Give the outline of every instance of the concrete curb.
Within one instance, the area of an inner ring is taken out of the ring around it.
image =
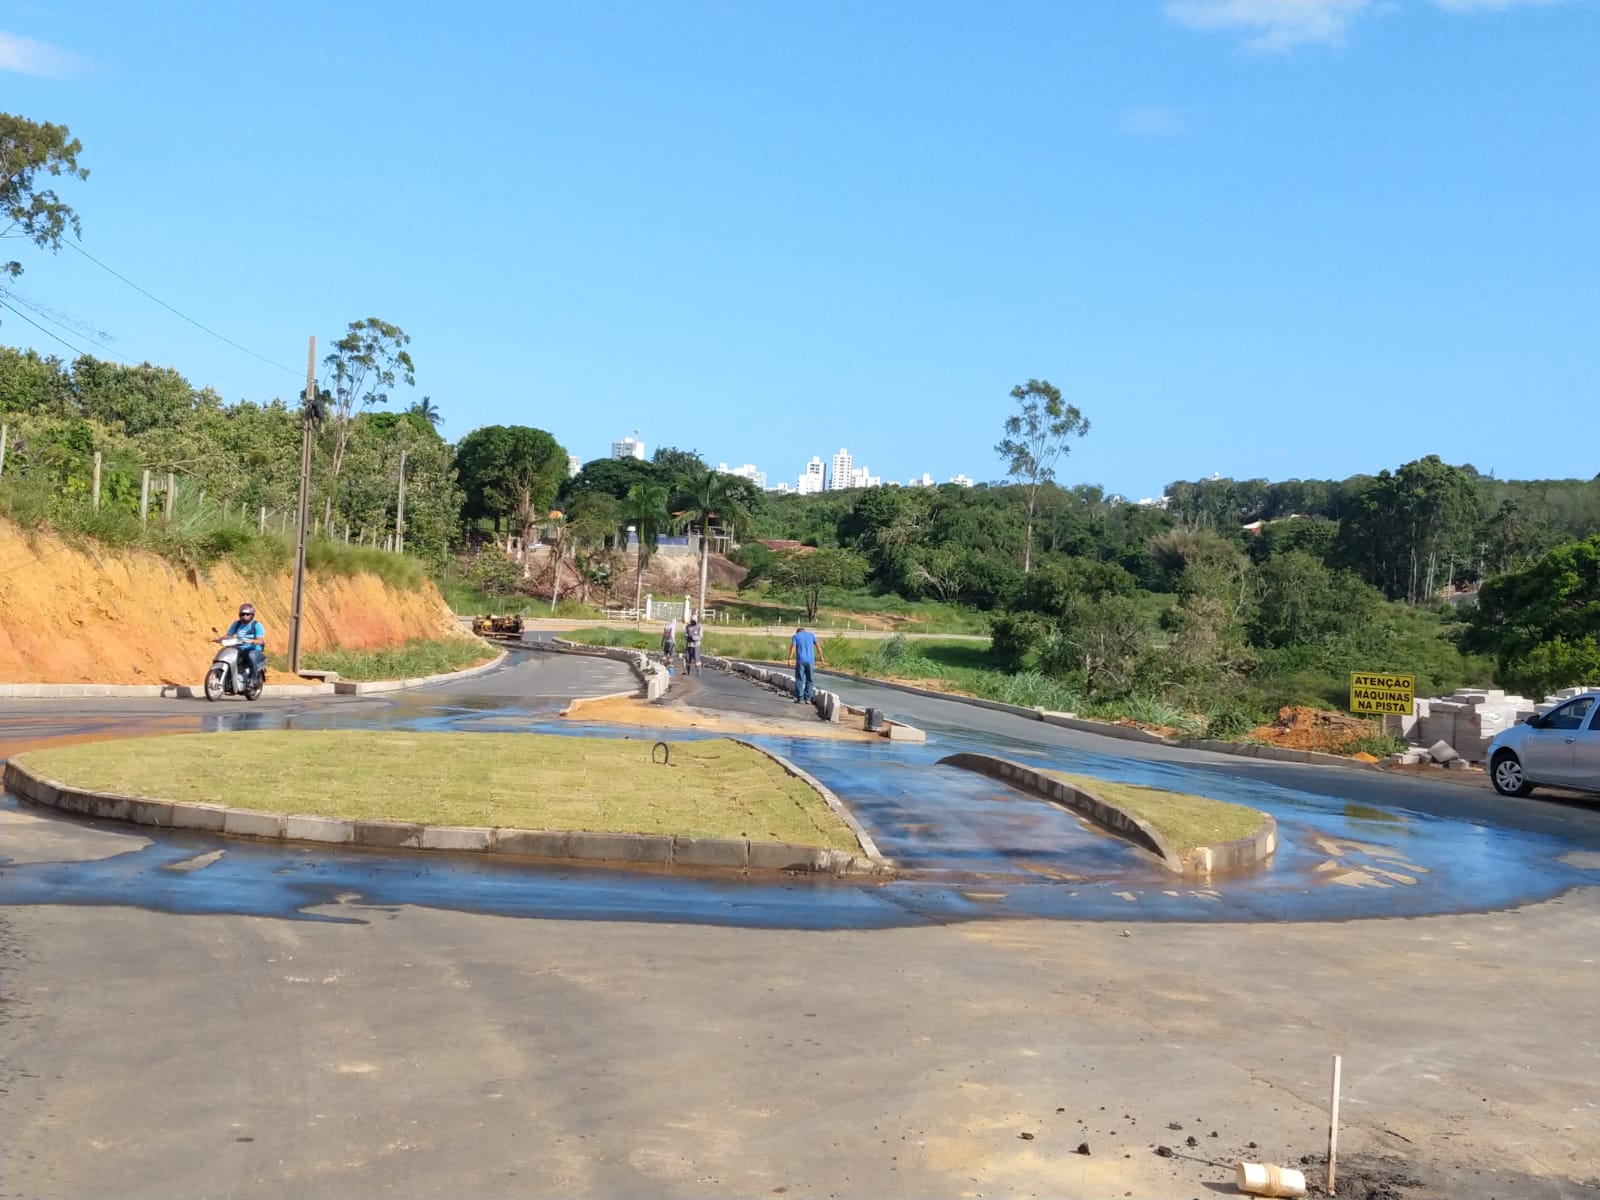
[[[179,684],[144,685],[42,684],[0,684],[0,699],[105,698],[149,698],[204,699],[204,687]],[[357,682],[339,681],[302,685],[269,684],[263,687],[262,698],[295,698],[340,695],[362,695],[400,690],[465,679],[494,669],[503,664],[509,652],[502,650],[496,658],[487,663],[461,671],[403,680]]]
[[[881,852],[873,839],[853,812],[828,788],[813,776],[782,756],[741,738],[734,737],[729,740],[762,754],[769,758],[789,775],[805,783],[820,795],[831,810],[840,817],[855,836],[868,860],[878,868],[890,868],[893,864]]]
[[[664,666],[651,660],[646,652],[625,647],[603,647],[556,638],[546,641],[528,643],[529,646],[549,652],[576,654],[606,658],[627,663],[643,686],[646,702],[654,702],[667,692],[671,682],[671,674]]]
[[[987,755],[963,752],[940,759],[939,764],[981,773],[1067,807],[1154,854],[1172,872],[1187,875],[1208,875],[1254,867],[1272,856],[1277,845],[1275,820],[1269,814],[1261,814],[1265,823],[1249,837],[1198,847],[1179,854],[1151,824],[1108,800],[1025,765]]]
[[[403,680],[377,681],[337,681],[329,685],[336,695],[364,695],[410,689],[471,678],[488,672],[501,666],[509,656],[510,651],[502,649],[495,658],[486,663],[459,671]]]
[[[426,826],[414,823],[325,817],[234,808],[217,804],[177,802],[75,788],[44,777],[16,759],[10,759],[0,776],[6,789],[32,803],[83,816],[155,828],[192,829],[234,837],[378,849],[480,853],[591,864],[631,864],[852,875],[884,873],[884,862],[829,848],[741,839],[717,839],[641,834],[526,830],[501,827]]]
[[[819,673],[920,696],[994,710],[1060,727],[1117,739],[1184,749],[1297,763],[1374,770],[1382,770],[1382,765],[1360,762],[1344,756],[1315,751],[1297,750],[1249,742],[1231,742],[1200,738],[1168,738],[1137,727],[1078,717],[1072,714],[1014,705],[831,670]]]

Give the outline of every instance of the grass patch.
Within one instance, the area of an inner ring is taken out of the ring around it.
[[[1248,837],[1261,827],[1265,819],[1259,811],[1243,806],[1200,796],[1050,771],[1045,773],[1094,794],[1144,820],[1160,832],[1174,851],[1180,855],[1197,847]]]
[[[671,743],[671,766],[652,765],[650,739],[618,740],[530,734],[465,734],[358,731],[271,731],[186,735],[97,743],[34,752],[19,759],[47,776],[78,787],[164,799],[359,819],[389,819],[427,824],[745,838],[859,851],[855,837],[817,793],[765,755],[726,739]]]
[[[302,655],[301,668],[337,672],[342,680],[361,681],[410,679],[462,670],[491,660],[499,651],[477,638],[453,638],[439,640],[415,639],[401,646],[369,650],[328,650]],[[282,671],[288,671],[287,656],[269,655],[269,666]]]

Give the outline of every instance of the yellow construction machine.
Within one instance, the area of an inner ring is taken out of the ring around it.
[[[523,617],[514,615],[487,615],[474,618],[472,625],[472,632],[481,637],[512,641],[520,641],[524,631]]]

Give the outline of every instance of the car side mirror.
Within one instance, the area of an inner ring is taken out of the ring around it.
[[[1535,713],[1530,715],[1525,722],[1529,726],[1537,729],[1544,727],[1544,720],[1539,714]]]

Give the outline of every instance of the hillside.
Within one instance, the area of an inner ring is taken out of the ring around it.
[[[161,558],[138,550],[79,549],[48,533],[25,534],[9,521],[0,520],[0,682],[147,684],[168,682],[194,683],[202,676],[213,649],[206,640],[213,626],[224,629],[244,600],[253,602],[267,631],[269,653],[286,649],[293,578],[287,573],[251,579],[226,562],[195,576]],[[411,591],[394,588],[371,574],[347,577],[307,575],[303,650],[368,649],[460,633],[459,626],[431,581]],[[272,682],[291,681],[274,673]]]

